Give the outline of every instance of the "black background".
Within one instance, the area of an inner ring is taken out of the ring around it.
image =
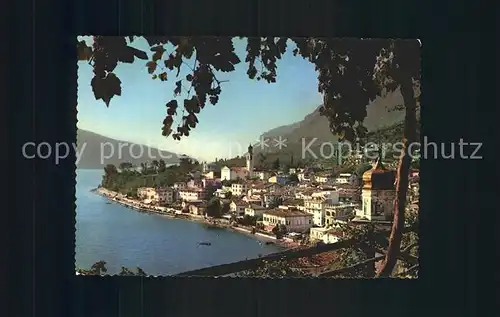
[[[495,66],[486,49],[488,34],[483,32],[481,41],[479,27],[488,27],[486,17],[494,11],[464,6],[462,2],[417,2],[349,1],[341,5],[328,1],[181,1],[160,3],[155,1],[27,1],[11,2],[9,14],[3,10],[2,16],[10,23],[7,44],[1,52],[7,72],[3,72],[8,106],[4,107],[7,131],[8,159],[4,163],[8,180],[1,209],[7,211],[1,222],[5,256],[1,261],[8,291],[6,316],[134,316],[195,316],[200,314],[222,316],[300,316],[304,315],[353,316],[370,315],[411,316],[476,316],[482,300],[489,301],[489,297],[479,297],[477,268],[483,244],[476,244],[477,227],[489,209],[484,198],[492,190],[491,179],[480,167],[486,165],[484,161],[444,160],[422,160],[421,165],[421,267],[419,281],[377,280],[257,280],[196,278],[76,277],[74,271],[75,183],[75,159],[67,159],[56,166],[52,160],[23,159],[20,148],[24,142],[76,142],[76,35],[130,35],[153,34],[188,35],[386,37],[399,38],[420,38],[422,42],[422,134],[435,142],[457,142],[459,138],[479,143],[494,126],[487,124],[489,101],[484,91],[494,91],[493,82],[486,80],[485,74]]]

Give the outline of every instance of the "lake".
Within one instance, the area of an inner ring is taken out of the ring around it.
[[[169,218],[159,215],[142,213],[124,207],[115,203],[107,204],[108,200],[90,191],[101,182],[103,170],[93,170],[77,169],[76,202],[77,207],[76,226],[76,263],[79,267],[88,268],[95,262],[102,260],[107,262],[108,274],[116,274],[122,266],[130,268],[141,267],[147,274],[156,275],[168,275],[205,267],[239,261],[248,258],[257,258],[259,254],[266,255],[283,249],[276,245],[266,245],[254,237],[224,229],[207,228],[202,224],[186,220]],[[198,245],[199,242],[211,242],[211,246]]]

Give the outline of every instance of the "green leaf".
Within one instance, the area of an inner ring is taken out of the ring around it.
[[[172,132],[171,125],[172,127],[173,120],[172,116],[168,116],[164,119],[162,129],[162,135],[168,137]]]
[[[136,57],[143,60],[147,60],[148,58],[147,54],[145,52],[132,47],[131,48],[131,49],[135,57]]]
[[[150,61],[146,63],[146,67],[148,68],[148,73],[150,74],[154,73],[155,69],[156,70],[157,65],[154,61]]]
[[[118,59],[119,61],[127,63],[133,63],[134,59],[134,53],[133,48],[129,47],[127,47],[127,49],[121,54],[120,55]]]
[[[91,80],[91,84],[96,100],[102,99],[108,107],[111,99],[115,96],[121,96],[121,82],[119,78],[113,73],[108,73],[105,78],[100,78],[96,76]]]
[[[153,55],[152,59],[155,63],[156,62],[161,59],[165,51],[164,47],[162,45],[158,45],[160,46],[152,47],[151,50],[155,52]]]
[[[255,66],[254,65],[250,65],[252,66],[249,66],[249,68],[247,72],[247,76],[248,75],[250,79],[254,79],[257,73],[257,70]]]
[[[176,109],[178,106],[178,104],[176,100],[175,99],[170,101],[166,104],[167,109],[168,108],[172,108]]]
[[[92,55],[92,51],[91,47],[87,46],[85,41],[81,40],[83,41],[78,42],[77,47],[78,60],[90,60],[90,59]]]
[[[174,94],[176,95],[180,95],[182,90],[182,80],[180,80],[176,82],[176,88],[174,90]]]

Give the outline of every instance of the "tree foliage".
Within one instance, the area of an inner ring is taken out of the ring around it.
[[[90,269],[77,268],[76,270],[77,274],[82,275],[96,275],[100,276],[105,275],[108,271],[106,266],[106,262],[101,260],[92,265]],[[147,276],[147,274],[139,267],[138,267],[134,270],[125,267],[121,267],[120,271],[117,275],[124,276]]]
[[[324,97],[320,113],[328,118],[332,133],[338,134],[341,140],[352,142],[357,138],[363,138],[368,130],[362,125],[367,115],[367,105],[378,95],[383,95],[399,88],[403,97],[405,114],[403,151],[399,162],[396,186],[397,196],[392,230],[387,255],[380,276],[391,275],[400,249],[408,182],[408,171],[411,161],[408,145],[416,139],[417,111],[420,81],[419,42],[406,40],[375,40],[304,38],[248,38],[245,61],[248,65],[247,74],[250,79],[264,80],[274,84],[277,74],[277,62],[286,51],[289,42],[293,43],[293,53],[311,62],[318,73],[318,90]],[[135,38],[116,37],[94,36],[91,48],[83,41],[78,42],[78,59],[89,61],[94,73],[91,84],[96,100],[102,100],[108,107],[113,96],[121,96],[121,80],[113,73],[118,63],[131,63],[138,59],[147,60],[145,65],[154,80],[175,80],[174,96],[187,94],[180,108],[176,99],[166,101],[167,114],[163,121],[162,134],[180,140],[199,124],[198,115],[208,103],[217,105],[224,83],[216,77],[216,72],[231,72],[241,60],[236,54],[231,38],[221,37],[187,37],[145,36],[153,56],[130,46]],[[172,126],[182,106],[181,121],[175,131]],[[178,78],[181,67],[187,67],[191,72],[183,78]],[[189,66],[186,61],[194,57],[194,64]],[[166,44],[173,46],[173,50],[166,52]]]
[[[222,204],[219,198],[215,197],[213,197],[208,203],[206,210],[207,215],[210,217],[216,218],[220,218],[222,214]]]
[[[362,124],[366,116],[366,107],[370,101],[409,82],[411,87],[419,86],[420,71],[418,41],[410,41],[304,38],[292,38],[293,54],[301,56],[313,63],[318,73],[318,89],[325,97],[321,112],[330,119],[332,130],[350,141],[366,132]],[[174,71],[176,83],[175,95],[194,92],[191,97],[184,99],[183,106],[185,114],[182,118],[182,123],[172,137],[178,139],[183,136],[188,136],[191,129],[195,128],[198,122],[197,116],[207,103],[217,104],[224,83],[216,78],[215,72],[230,72],[235,70],[234,66],[241,62],[240,58],[236,55],[232,39],[227,37],[174,37],[148,36],[144,37],[150,46],[151,57],[145,52],[132,47],[133,38],[110,36],[94,36],[92,46],[87,46],[85,41],[77,42],[79,60],[88,60],[94,71],[94,76],[91,83],[96,99],[102,99],[108,107],[112,97],[121,95],[120,81],[113,72],[119,63],[133,63],[136,59],[148,60],[145,66],[154,79],[165,81],[169,79],[167,71]],[[251,79],[264,80],[270,83],[276,82],[277,70],[276,62],[283,56],[290,41],[286,38],[248,38],[245,61],[248,65],[247,75]],[[168,109],[163,128],[164,135],[169,135],[173,131],[171,125],[179,107],[176,100],[172,99],[166,103]],[[192,71],[184,78],[177,78],[183,65]],[[170,43],[174,48],[170,53],[164,48]],[[195,61],[193,67],[185,62],[193,57]],[[185,83],[189,83],[188,91],[182,91]]]
[[[107,189],[125,194],[129,194],[134,195],[139,187],[155,187],[170,186],[177,182],[187,181],[187,176],[181,169],[179,166],[171,166],[168,168],[162,168],[161,159],[158,163],[159,166],[157,171],[143,164],[143,171],[139,172],[131,169],[123,169],[120,171],[112,164],[107,165],[104,169],[104,173],[101,186]]]
[[[289,177],[289,181],[292,182],[299,182],[299,178],[298,178],[297,174],[293,173],[295,174],[291,174]]]
[[[372,165],[367,163],[363,163],[365,164],[362,164],[357,167],[355,172],[357,176],[362,177],[364,173],[372,168]]]
[[[247,277],[270,278],[277,278],[304,277],[305,273],[297,269],[291,268],[288,262],[283,260],[278,261],[274,261],[270,262],[264,261],[264,264],[255,269],[251,270],[244,271],[237,273],[237,277]]]

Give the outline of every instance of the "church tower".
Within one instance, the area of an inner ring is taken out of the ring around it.
[[[248,177],[252,177],[254,164],[253,163],[253,148],[251,144],[250,144],[248,148],[248,152],[246,158],[246,168],[248,172]]]
[[[364,173],[362,178],[363,182],[362,193],[362,209],[356,211],[356,218],[372,221],[388,221],[392,220],[394,209],[394,202],[396,197],[395,184],[395,171],[387,170],[382,163],[382,153],[380,150],[379,156],[372,168]]]

